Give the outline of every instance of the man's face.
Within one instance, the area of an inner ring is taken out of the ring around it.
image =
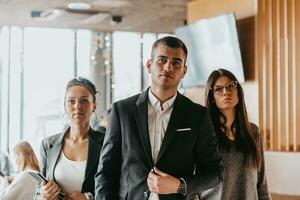
[[[161,44],[159,44],[156,48],[153,53],[153,58],[147,61],[147,70],[151,75],[152,86],[157,87],[161,89],[177,89],[179,83],[186,73],[187,69],[185,65],[185,61],[186,57],[182,48],[170,48]]]

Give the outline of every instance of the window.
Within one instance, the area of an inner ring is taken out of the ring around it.
[[[141,90],[141,37],[139,33],[121,32],[115,32],[112,37],[113,43],[113,82],[112,86],[113,92],[113,101],[115,101],[131,96],[140,92]]]
[[[123,32],[118,32],[106,34],[93,32],[86,30],[78,30],[37,28],[1,27],[0,32],[0,130],[0,148],[4,150],[12,149],[20,140],[26,140],[30,142],[35,150],[39,149],[41,140],[48,136],[61,132],[66,122],[63,105],[66,83],[75,76],[83,76],[91,79],[95,84],[99,83],[98,89],[103,89],[105,96],[106,84],[111,84],[110,77],[111,63],[113,67],[112,93],[113,101],[125,98],[138,93],[149,86],[149,76],[146,69],[146,60],[151,57],[151,46],[157,38],[157,34],[146,34]],[[95,64],[95,60],[104,63]],[[100,97],[103,102],[105,97]],[[113,59],[111,62],[111,51]],[[94,44],[95,40],[99,43]],[[106,102],[104,106],[110,102]]]
[[[50,135],[61,132],[64,126],[63,121],[63,101],[66,83],[76,75],[89,77],[91,32],[86,30],[75,31],[66,29],[26,28],[22,29],[17,27],[1,27],[0,34],[0,105],[1,110],[0,117],[0,128],[1,132],[0,137],[0,148],[6,150],[12,149],[15,144],[22,140],[30,141],[35,150],[39,148],[41,140]]]

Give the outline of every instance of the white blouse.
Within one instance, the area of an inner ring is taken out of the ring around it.
[[[85,171],[86,167],[86,160],[84,161],[73,161],[69,159],[65,156],[64,152],[62,151],[54,171],[54,176],[56,181],[59,185],[61,187],[62,191],[68,194],[72,193],[73,192],[80,192],[82,188],[82,184],[84,180]]]

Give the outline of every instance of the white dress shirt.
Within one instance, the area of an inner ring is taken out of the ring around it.
[[[148,106],[148,119],[149,135],[151,147],[152,158],[154,162],[155,163],[156,163],[158,154],[166,131],[173,108],[174,102],[176,98],[177,94],[162,104],[160,102],[154,95],[151,90],[149,90],[148,95],[149,99]],[[151,193],[149,197],[149,200],[159,200],[159,196],[155,193]]]

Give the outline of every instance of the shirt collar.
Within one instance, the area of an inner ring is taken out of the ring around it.
[[[150,88],[148,94],[150,104],[156,109],[162,111],[167,110],[173,106],[176,98],[177,97],[177,93],[172,97],[165,102],[161,105],[160,106],[160,102],[157,98],[152,92]]]

